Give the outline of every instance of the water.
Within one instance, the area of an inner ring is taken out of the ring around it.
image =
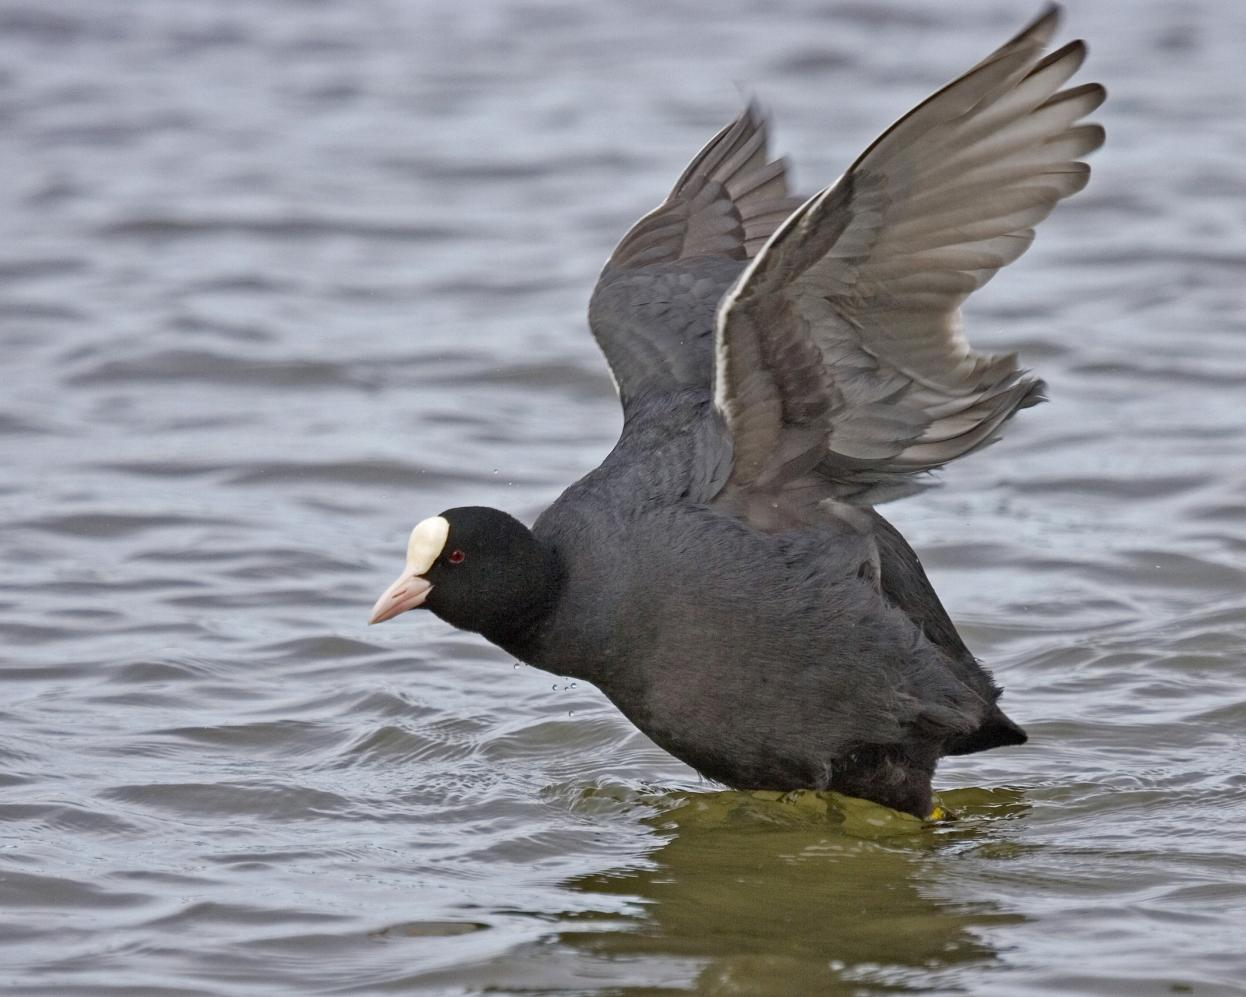
[[[0,2],[0,329],[5,373],[0,405],[4,660],[0,683],[0,987],[17,994],[865,994],[924,990],[987,994],[1241,994],[1246,886],[1246,584],[1246,285],[1246,103],[1240,67],[1246,8],[1225,2],[1076,6],[1065,36],[1091,40],[1089,72],[1112,90],[1092,186],[1045,224],[1035,249],[976,298],[968,320],[980,347],[1018,350],[1051,383],[1052,404],[1022,414],[1003,443],[953,469],[943,489],[887,508],[923,556],[971,647],[996,669],[1031,745],[948,762],[937,780],[958,821],[931,828],[844,800],[721,794],[637,734],[591,689],[528,668],[422,614],[371,630],[363,622],[416,520],[457,503],[497,504],[529,518],[606,453],[620,425],[616,399],[582,317],[596,269],[630,221],[657,202],[695,148],[756,91],[771,109],[803,191],[833,178],[882,125],[1014,31],[1034,10],[1026,3],[768,4],[581,4],[107,0]]]

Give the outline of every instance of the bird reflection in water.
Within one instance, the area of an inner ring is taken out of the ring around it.
[[[643,865],[571,880],[569,888],[636,901],[636,919],[598,913],[579,915],[559,940],[597,958],[635,960],[639,981],[623,993],[656,993],[662,972],[701,993],[775,995],[918,991],[953,986],[957,969],[997,958],[996,951],[982,942],[983,929],[1024,920],[988,900],[960,896],[946,885],[956,879],[956,856],[966,851],[999,846],[1001,823],[1022,816],[1029,808],[1016,790],[961,789],[941,794],[941,802],[957,819],[936,825],[863,801],[828,792],[671,794],[656,801],[656,813],[644,819],[664,840]],[[611,790],[590,790],[581,804],[591,808],[593,795]]]

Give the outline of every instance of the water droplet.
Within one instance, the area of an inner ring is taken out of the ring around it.
[[[567,717],[574,717],[575,713],[575,711],[573,710],[569,710],[567,715],[569,716]]]

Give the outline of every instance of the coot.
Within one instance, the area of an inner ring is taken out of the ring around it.
[[[751,105],[696,155],[664,202],[634,225],[610,256],[591,299],[588,320],[616,381],[625,417],[620,440],[601,466],[567,489],[530,529],[506,513],[483,507],[454,508],[419,523],[411,533],[405,571],[375,604],[372,623],[420,606],[543,670],[593,682],[649,738],[711,779],[739,789],[831,788],[923,817],[931,810],[931,779],[939,757],[1023,743],[1027,735],[996,705],[1001,691],[961,640],[908,543],[872,505],[921,488],[926,473],[991,442],[1015,411],[1042,401],[1043,383],[1019,368],[1014,356],[977,355],[961,333],[959,307],[965,298],[1028,248],[1036,223],[1089,179],[1082,157],[1102,144],[1103,129],[1081,122],[1106,96],[1097,83],[1064,88],[1086,55],[1080,40],[1042,56],[1059,20],[1053,6],[1011,40],[895,123],[834,183],[805,201],[789,194],[783,161],[768,159],[764,116]]]

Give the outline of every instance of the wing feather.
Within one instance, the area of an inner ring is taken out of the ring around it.
[[[1103,143],[1103,128],[1079,122],[1101,104],[1106,93],[1097,83],[1061,89],[1083,64],[1086,49],[1079,40],[1042,55],[1057,26],[1058,11],[1052,7],[1005,45],[921,104],[881,135],[837,182],[808,200],[777,228],[719,306],[715,356],[715,397],[735,447],[734,487],[778,487],[811,468],[840,487],[837,494],[863,502],[898,492],[897,478],[932,469],[990,442],[1015,410],[1041,400],[1042,383],[1020,371],[1015,357],[975,354],[961,331],[960,307],[966,297],[1026,251],[1039,224],[1060,200],[1084,188],[1090,169],[1078,159]]]
[[[610,365],[624,405],[646,393],[661,393],[692,385],[707,386],[712,381],[713,341],[717,303],[744,267],[800,202],[789,195],[785,161],[768,159],[766,119],[756,104],[750,104],[736,120],[722,129],[691,161],[664,202],[633,225],[610,257],[596,287],[589,309],[590,326]]]

